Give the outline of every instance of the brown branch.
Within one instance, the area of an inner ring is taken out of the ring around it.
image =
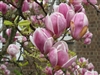
[[[43,6],[43,2],[40,3],[36,0],[34,0],[42,9],[46,16],[47,14],[47,13],[44,8]]]
[[[90,0],[87,0],[87,1],[90,5],[94,7],[97,12],[97,16],[99,12],[100,14],[100,9],[90,2]]]

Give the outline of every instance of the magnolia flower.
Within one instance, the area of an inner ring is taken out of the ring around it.
[[[69,58],[68,51],[68,44],[67,46],[66,42],[62,41],[60,41],[53,45],[54,46],[50,49],[52,50],[48,53],[48,57],[52,66],[53,66],[55,70],[59,70],[61,67],[68,68],[71,64],[72,66],[72,63],[76,60],[76,56],[73,58]]]
[[[7,10],[7,4],[3,3],[5,2],[0,1],[0,12],[1,10],[2,14],[6,14]]]
[[[86,38],[92,38],[93,36],[93,34],[88,30],[84,36],[83,35],[84,40]]]
[[[55,8],[58,10],[55,10],[63,14],[66,20],[66,27],[69,28],[71,19],[72,19],[75,14],[75,13],[69,5],[65,3],[61,3],[58,7],[59,8]]]
[[[81,12],[85,13],[85,10],[82,4],[80,3],[78,4],[76,4],[72,5],[76,13],[77,12]]]
[[[98,75],[98,72],[96,71],[86,71],[84,75]]]
[[[74,39],[78,40],[82,38],[87,31],[88,27],[88,23],[89,25],[87,17],[83,12],[78,12],[80,13],[76,13],[73,18],[72,18],[70,27],[71,29],[71,34]]]
[[[85,39],[84,42],[86,44],[90,44],[91,43],[91,39],[93,36],[93,34],[91,32],[87,31],[85,35],[82,37]]]
[[[33,9],[35,13],[38,13],[39,11],[40,6],[35,2],[32,2],[31,5],[30,9],[31,7]]]
[[[38,24],[41,25],[39,24],[44,23],[44,19],[42,19],[43,17],[43,15],[41,14],[39,15],[35,16],[37,15],[31,16],[31,20],[33,24]]]
[[[88,64],[88,59],[84,58],[85,57],[81,57],[81,59],[80,57],[78,61],[81,63],[85,63]]]
[[[7,29],[6,32],[6,33],[9,37],[11,34],[11,29]]]
[[[52,75],[53,73],[52,72],[52,68],[50,67],[46,67],[44,71],[46,74],[47,75]]]
[[[26,0],[24,0],[22,7],[22,11],[24,12],[29,10],[29,2]]]
[[[6,75],[10,75],[10,70],[5,70],[4,73]]]
[[[33,34],[33,35],[30,36],[30,40],[32,43],[33,44],[39,49],[41,53],[45,54],[46,53],[47,54],[52,46],[53,44],[53,39],[49,31],[44,28],[37,28]]]
[[[64,17],[61,13],[57,12],[52,13],[49,17],[49,15],[46,16],[45,21],[46,28],[52,32],[54,36],[58,37],[63,33],[66,28],[66,21]]]
[[[97,0],[89,0],[91,3],[95,5],[96,3],[97,5]],[[88,4],[88,1],[87,0],[83,0],[84,5],[85,4]]]
[[[12,56],[14,56],[18,53],[19,53],[20,46],[19,48],[19,46],[14,44],[10,44],[7,49],[7,53]]]
[[[91,43],[91,39],[90,38],[87,38],[84,40],[84,44],[90,44]]]
[[[6,65],[2,64],[0,66],[1,71],[2,70],[6,70],[7,69]]]
[[[61,70],[59,70],[55,72],[54,75],[64,75],[63,71]]]
[[[94,65],[91,63],[87,64],[88,71],[89,70],[93,70],[94,69]]]
[[[84,75],[84,73],[88,70],[85,68],[80,68],[78,69],[79,73],[82,73],[80,74]]]

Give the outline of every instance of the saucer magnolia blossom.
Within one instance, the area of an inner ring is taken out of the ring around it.
[[[80,13],[76,13],[72,19],[70,24],[72,24],[70,26],[71,30],[71,34],[74,39],[78,40],[82,38],[87,31],[88,27],[88,23],[89,25],[87,17],[83,12],[78,12]]]
[[[20,47],[19,46],[14,44],[10,44],[7,49],[7,53],[12,56],[15,56],[18,52],[19,54]]]
[[[8,6],[7,5],[7,4],[1,1],[0,2],[0,12],[2,12],[2,14],[6,14]]]
[[[55,70],[59,70],[61,67],[66,68],[68,68],[71,64],[72,66],[72,63],[76,60],[76,56],[72,58],[69,57],[68,50],[68,44],[67,46],[66,42],[62,41],[58,41],[60,42],[55,43],[51,49],[52,50],[48,53],[48,57],[52,66],[53,66]]]
[[[48,53],[53,44],[53,39],[49,31],[44,28],[37,28],[34,33],[30,36],[30,40],[32,43],[33,44],[39,49],[41,53],[46,54]]]
[[[99,75],[97,71],[86,71],[84,75]]]
[[[69,28],[71,19],[72,19],[75,14],[75,13],[68,4],[64,3],[61,3],[58,7],[57,9],[56,7],[56,11],[57,11],[63,14],[66,20],[66,27]]]
[[[29,2],[26,0],[24,0],[22,7],[22,11],[24,12],[29,10]]]
[[[85,45],[86,44],[90,44],[91,42],[91,38],[92,40],[93,34],[91,32],[87,31],[85,35],[83,36],[84,40]]]
[[[64,31],[66,28],[66,21],[64,17],[61,13],[57,12],[52,13],[49,17],[49,15],[46,16],[45,21],[46,28],[52,32],[55,37],[59,37]]]

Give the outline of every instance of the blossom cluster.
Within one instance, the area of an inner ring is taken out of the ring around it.
[[[8,62],[5,62],[5,64],[1,64],[0,67],[0,72],[2,72],[2,74],[6,75],[10,75],[10,70],[7,69],[7,66]]]
[[[85,45],[86,44],[90,44],[93,34],[90,32],[88,27],[89,23],[88,19],[86,15],[85,9],[83,6],[83,4],[89,5],[88,0],[66,0],[66,3],[61,3],[58,5],[54,5],[51,13],[46,13],[43,7],[44,6],[46,9],[46,3],[50,2],[47,0],[31,0],[24,0],[20,10],[18,11],[23,11],[18,14],[22,13],[20,14],[21,18],[26,19],[31,21],[29,24],[29,25],[25,25],[25,23],[21,26],[19,25],[21,22],[15,23],[17,22],[10,22],[12,27],[14,27],[18,29],[19,28],[18,33],[17,33],[16,31],[14,38],[11,40],[15,40],[12,42],[20,42],[21,44],[25,43],[25,47],[28,43],[26,42],[30,40],[34,46],[38,48],[38,49],[47,59],[50,63],[52,67],[46,67],[44,72],[48,75],[72,75],[70,74],[77,75],[98,75],[98,74],[95,70],[94,72],[94,67],[92,63],[89,63],[87,59],[83,58],[79,58],[79,60],[77,60],[77,55],[70,55],[68,46],[67,42],[64,41],[63,38],[61,40],[57,40],[64,34],[66,34],[67,31],[71,34],[72,38],[77,41],[82,39]],[[15,0],[11,2],[10,0],[5,0],[5,2],[1,1],[0,2],[0,11],[2,15],[4,15],[11,10],[13,10],[13,12],[16,12],[16,8],[19,9],[18,4],[20,4],[18,0]],[[18,52],[19,54],[20,49],[21,48],[14,44],[10,44],[7,49],[7,53],[12,57],[15,57]],[[22,31],[23,31],[22,35],[23,35],[24,31],[29,29],[30,33],[28,37],[22,36],[19,33],[20,32],[21,34],[21,28],[23,28]],[[10,29],[6,29],[6,33],[7,37],[9,37],[13,34],[12,33],[13,28],[12,28],[7,27]],[[89,0],[90,2],[91,3],[95,5],[97,4],[97,0]],[[4,38],[0,37],[1,42],[4,43],[7,41]],[[2,70],[6,69],[6,66],[2,65],[4,66],[0,65]],[[34,27],[34,31],[33,29],[32,33],[29,27],[30,24],[30,26]],[[42,7],[42,9],[46,15],[44,17],[44,14],[41,14],[41,7]],[[10,4],[8,5],[4,2],[12,3],[12,5]],[[12,20],[16,18],[12,16]],[[34,13],[31,13],[31,11],[34,11]],[[4,72],[9,73],[9,72],[4,71]],[[19,18],[18,22],[19,21],[21,19]],[[14,25],[12,25],[12,24],[16,24]],[[39,5],[44,5],[42,6]],[[17,15],[13,15],[15,16]],[[18,18],[19,16],[17,16]],[[28,16],[30,17],[27,17]]]
[[[82,1],[83,3],[87,3],[85,0],[85,2],[81,0],[80,1],[78,0],[76,1],[72,0],[74,1],[69,0],[70,5],[69,5],[66,3],[62,3],[56,6],[56,8],[54,5],[54,12],[49,15],[49,14],[46,16],[44,22],[45,28],[37,28],[34,32],[30,37],[31,42],[37,47],[42,54],[46,55],[51,64],[54,69],[54,71],[57,71],[63,68],[67,69],[72,66],[73,62],[75,62],[77,58],[77,56],[69,56],[71,55],[67,52],[69,51],[68,46],[66,42],[62,40],[60,41],[56,40],[69,28],[70,28],[70,32],[72,37],[76,40],[84,39],[84,43],[86,44],[90,44],[91,43],[91,39],[93,35],[89,30],[88,27],[89,24],[88,19],[85,13],[85,10],[82,5]],[[74,73],[74,75],[79,75],[76,73],[77,71],[80,75],[80,72],[76,70],[79,68],[75,69],[73,67],[74,71],[73,69]],[[88,71],[87,69],[85,75],[89,75],[86,73],[90,72],[89,73],[95,72],[92,70]],[[95,0],[93,4],[96,4]],[[49,75],[53,75],[51,74],[46,74]],[[97,73],[96,71],[96,75],[98,75]],[[69,73],[72,71],[68,72],[70,71],[67,72]],[[79,65],[75,66],[76,67]],[[81,69],[83,70],[83,68]],[[83,71],[81,72],[83,73]],[[81,74],[83,75],[85,74]]]

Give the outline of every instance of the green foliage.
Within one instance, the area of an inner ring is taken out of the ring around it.
[[[13,23],[12,22],[8,20],[4,20],[4,25],[9,26],[13,26]]]
[[[24,62],[26,63],[21,63],[20,61],[19,66],[21,66],[22,67],[28,65],[28,61]]]
[[[70,50],[68,50],[68,54],[72,56],[75,56],[76,54],[76,53]]]
[[[17,16],[14,21],[14,25],[15,23],[16,25],[19,18],[19,16]]]
[[[18,25],[21,26],[26,26],[30,25],[31,22],[28,20],[23,20],[19,22]]]
[[[14,70],[14,73],[17,75],[22,75],[18,70]]]

